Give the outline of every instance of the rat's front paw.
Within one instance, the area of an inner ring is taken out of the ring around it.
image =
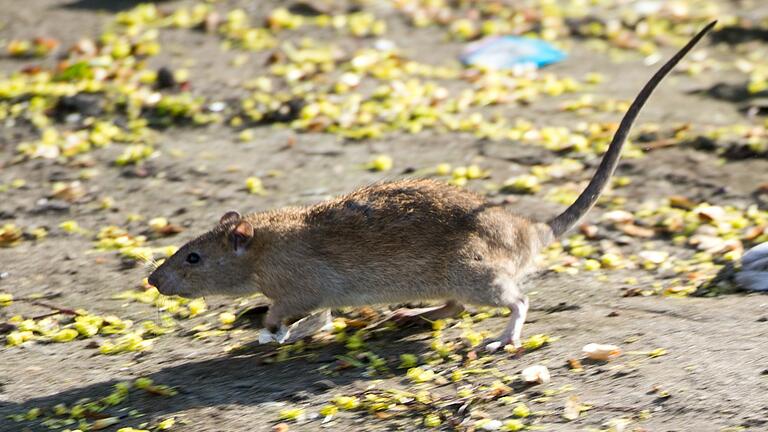
[[[265,328],[260,331],[258,341],[261,344],[265,344],[273,342],[277,342],[279,344],[285,343],[286,341],[290,339],[290,329],[284,325],[281,325],[276,334]]]
[[[276,335],[276,341],[281,344],[288,342],[293,342],[289,339],[291,339],[291,328],[288,327],[284,325],[281,325]]]
[[[259,344],[265,344],[273,342],[277,341],[276,340],[276,335],[264,327],[260,332],[259,334],[258,341]]]
[[[519,354],[522,353],[522,344],[519,340],[517,341],[512,340],[501,337],[494,339],[489,339],[485,340],[482,344],[485,348],[486,352],[492,353],[502,349],[508,352],[515,353]]]
[[[330,311],[326,309],[309,315],[295,322],[289,326],[282,324],[276,333],[271,332],[267,328],[263,328],[259,335],[259,343],[264,344],[274,342],[281,344],[288,343],[292,343],[310,336],[322,330],[328,331],[332,329],[332,317]]]

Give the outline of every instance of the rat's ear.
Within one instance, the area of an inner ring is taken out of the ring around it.
[[[230,233],[230,237],[231,243],[236,254],[241,254],[245,252],[254,235],[254,229],[251,223],[245,220],[241,220],[238,224]]]
[[[238,221],[241,217],[240,213],[236,211],[227,211],[220,219],[219,224],[226,224]]]

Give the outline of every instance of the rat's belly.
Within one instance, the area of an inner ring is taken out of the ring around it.
[[[326,286],[325,291],[329,293],[322,301],[331,307],[376,305],[426,301],[460,300],[475,303],[474,298],[485,298],[479,292],[487,293],[493,291],[500,274],[504,274],[508,279],[510,275],[503,268],[474,264],[469,266],[459,264],[438,269],[420,269],[420,271],[397,271],[380,269],[362,273],[340,275],[333,286]]]
[[[327,299],[329,307],[343,307],[347,306],[354,307],[403,303],[433,300],[447,300],[453,297],[450,293],[445,290],[432,289],[423,291],[409,290],[395,290],[382,289],[375,291],[365,291],[367,292],[353,291],[345,292]]]

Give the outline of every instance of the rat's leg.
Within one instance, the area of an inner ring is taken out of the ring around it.
[[[279,343],[283,343],[291,340],[291,329],[284,323],[292,317],[302,317],[308,315],[312,308],[288,303],[275,300],[268,310],[264,323],[264,327],[259,336],[259,343],[266,343],[274,341]]]
[[[494,351],[509,344],[518,348],[522,346],[521,337],[529,306],[528,298],[524,294],[520,285],[520,279],[507,270],[500,271],[495,268],[489,268],[489,272],[480,275],[472,287],[464,292],[464,300],[468,303],[473,303],[478,305],[509,308],[511,312],[508,324],[498,337],[490,338],[483,343],[488,351]]]
[[[427,321],[433,321],[445,318],[454,317],[464,310],[464,306],[455,300],[451,300],[442,306],[429,307],[423,308],[405,308],[399,309],[393,312],[390,319],[402,324],[411,323],[417,323]]]
[[[282,325],[284,327],[284,321],[291,316],[296,316],[296,313],[289,312],[289,308],[287,304],[276,301],[271,305],[269,307],[264,322],[264,328],[271,333],[276,333]]]
[[[487,344],[485,348],[489,351],[494,351],[511,343],[516,348],[522,347],[521,337],[522,331],[527,314],[529,303],[527,296],[525,296],[520,299],[506,306],[511,310],[510,321],[497,339]]]

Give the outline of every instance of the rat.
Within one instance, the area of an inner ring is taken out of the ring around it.
[[[714,25],[716,21],[706,26],[656,72],[639,93],[625,114],[596,172],[581,195],[562,213],[545,222],[531,221],[466,189],[429,179],[408,179],[369,185],[350,193],[308,207],[290,207],[243,215],[235,211],[226,212],[213,229],[187,243],[151,273],[148,281],[163,294],[196,297],[211,294],[239,296],[260,292],[272,301],[264,321],[265,328],[272,336],[279,331],[285,334],[286,325],[317,312],[334,308],[427,301],[445,301],[440,307],[398,310],[400,317],[434,320],[454,316],[464,310],[464,304],[510,308],[510,320],[498,338],[485,345],[490,351],[509,344],[520,348],[522,330],[529,304],[520,284],[535,268],[535,258],[538,252],[574,227],[594,205],[615,170],[627,135],[642,107],[660,82]]]

